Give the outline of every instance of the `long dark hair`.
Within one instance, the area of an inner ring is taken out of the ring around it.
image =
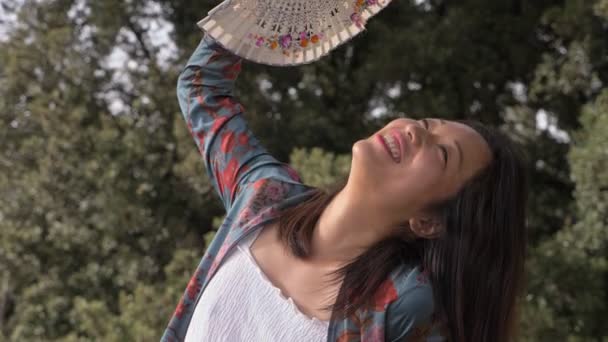
[[[517,302],[524,283],[524,264],[527,242],[525,224],[528,183],[523,152],[508,137],[499,131],[475,121],[459,120],[476,130],[487,142],[494,156],[490,164],[467,182],[454,197],[430,207],[443,221],[445,231],[440,237],[432,239],[412,239],[405,229],[403,235],[392,236],[378,242],[346,265],[330,273],[334,282],[344,281],[333,305],[324,306],[324,310],[332,310],[332,319],[351,316],[357,309],[366,305],[392,270],[403,264],[420,267],[428,273],[433,290],[436,323],[442,325],[450,341],[482,341],[505,342],[514,337],[517,317]],[[309,255],[313,229],[323,210],[347,182],[343,180],[327,190],[315,189],[307,200],[291,207],[284,208],[279,219],[279,237],[294,255],[304,259]],[[347,295],[343,289],[353,289]]]

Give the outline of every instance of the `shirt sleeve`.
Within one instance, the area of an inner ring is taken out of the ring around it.
[[[432,289],[428,286],[415,286],[403,294],[388,306],[386,319],[387,331],[386,341],[390,342],[405,341],[427,341],[427,339],[434,332],[431,330],[433,310],[433,302]]]
[[[234,97],[234,83],[241,70],[242,59],[226,50],[206,34],[189,60],[178,80],[177,92],[180,108],[189,130],[203,158],[204,164],[213,186],[223,202],[225,208],[228,212],[233,204],[247,184],[261,178],[276,177],[289,182],[302,183],[296,171],[287,164],[279,161],[269,154],[252,133],[243,117],[244,108]]]

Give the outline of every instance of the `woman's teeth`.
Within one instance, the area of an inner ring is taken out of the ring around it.
[[[391,154],[393,158],[396,162],[400,162],[400,154],[398,144],[393,136],[389,134],[384,134],[382,136],[385,142],[386,142],[390,149]]]

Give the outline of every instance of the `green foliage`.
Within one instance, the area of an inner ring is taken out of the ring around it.
[[[604,321],[596,319],[608,315],[606,290],[608,286],[608,236],[605,231],[608,224],[608,139],[605,133],[608,128],[608,91],[604,90],[594,103],[585,106],[580,117],[582,128],[574,136],[574,142],[568,157],[572,171],[572,177],[576,184],[574,196],[576,200],[576,218],[567,224],[550,239],[536,247],[530,263],[530,274],[541,274],[543,277],[531,276],[530,293],[527,297],[527,316],[529,336],[575,341],[586,341],[601,337],[608,338]],[[543,320],[539,325],[538,318]]]
[[[216,3],[166,0],[6,1],[1,6],[18,16],[7,37],[0,39],[0,276],[0,340],[115,341],[147,341],[159,338],[189,279],[225,214],[204,172],[202,161],[184,124],[175,97],[176,76],[202,36],[194,24]],[[529,284],[522,317],[522,341],[606,341],[607,289],[606,228],[608,167],[608,106],[605,27],[608,23],[608,0],[466,1],[393,1],[387,10],[370,22],[365,33],[318,62],[297,68],[274,68],[245,62],[237,90],[251,128],[274,156],[292,164],[307,184],[324,188],[348,176],[352,144],[397,117],[473,118],[500,127],[524,146],[531,163]],[[173,28],[166,40],[158,37],[155,24]],[[546,113],[550,126],[542,129],[537,126],[536,113]],[[557,129],[571,139],[555,138]]]
[[[334,153],[326,152],[319,148],[313,148],[309,150],[300,148],[295,148],[290,157],[290,164],[299,172],[303,182],[314,187],[327,188],[346,178],[350,170],[350,166],[351,156],[347,154],[336,156]]]

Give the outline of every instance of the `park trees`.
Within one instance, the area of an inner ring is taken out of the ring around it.
[[[10,340],[146,340],[158,338],[223,214],[221,204],[210,186],[199,155],[187,131],[175,99],[175,77],[202,36],[194,24],[215,4],[203,2],[135,0],[131,1],[102,0],[6,1],[2,5],[9,21],[0,22],[8,31],[0,39],[0,304],[0,337]],[[523,340],[598,340],[607,335],[601,319],[606,315],[606,236],[606,160],[607,98],[605,94],[608,0],[467,1],[396,1],[368,25],[367,32],[315,64],[285,69],[245,63],[236,90],[252,130],[278,159],[292,163],[307,183],[325,187],[347,174],[352,144],[397,117],[473,118],[500,127],[525,147],[530,163],[531,184],[529,281],[522,319]]]

